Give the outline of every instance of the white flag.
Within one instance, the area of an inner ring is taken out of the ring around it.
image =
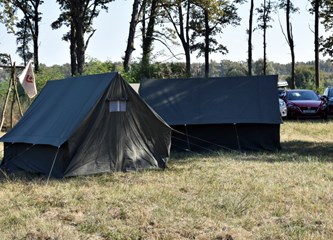
[[[32,65],[32,61],[29,61],[29,62],[18,78],[22,86],[29,98],[33,98],[37,93],[35,78]]]

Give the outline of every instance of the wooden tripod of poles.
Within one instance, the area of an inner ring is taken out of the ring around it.
[[[0,130],[2,130],[5,119],[5,116],[8,103],[11,93],[13,93],[13,97],[11,107],[11,129],[13,126],[13,110],[15,101],[17,102],[19,110],[20,115],[22,118],[23,114],[21,104],[19,99],[19,95],[17,89],[17,84],[16,69],[19,68],[25,68],[21,66],[16,66],[16,65],[15,61],[11,66],[0,66],[3,68],[10,68],[11,70],[11,76],[9,82],[9,84],[5,100],[3,106],[1,117],[0,128]]]

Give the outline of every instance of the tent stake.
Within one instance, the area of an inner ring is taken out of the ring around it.
[[[239,150],[240,153],[241,151],[241,146],[239,137],[237,128],[236,123],[234,123],[236,136]]]
[[[185,127],[186,136],[187,140],[188,150],[191,150],[191,147],[189,138],[188,134],[187,125],[186,124],[184,125]]]

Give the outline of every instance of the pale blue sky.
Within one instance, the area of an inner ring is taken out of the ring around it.
[[[90,42],[86,52],[88,58],[95,58],[101,60],[121,61],[121,58],[124,54],[127,38],[132,5],[132,0],[117,0],[110,4],[108,13],[101,11],[100,15],[94,22],[94,27],[98,29]],[[42,21],[40,25],[40,62],[48,65],[61,64],[69,62],[69,44],[61,40],[63,34],[68,29],[52,30],[50,26],[51,22],[57,19],[59,12],[59,8],[57,4],[52,1],[47,1],[41,6],[42,16]],[[309,28],[313,29],[313,16],[307,13],[308,1],[296,1],[301,12],[292,16],[295,43],[296,61],[309,61],[314,59],[313,42],[313,34]],[[241,25],[236,27],[227,27],[221,37],[221,41],[229,48],[229,53],[226,55],[217,54],[211,55],[211,59],[218,61],[222,59],[229,59],[235,61],[246,61],[247,55],[247,39],[246,30],[248,26],[248,12],[249,4],[247,3],[240,8],[240,15],[242,19]],[[286,63],[290,62],[290,54],[288,46],[281,31],[277,17],[275,14],[275,20],[273,23],[273,28],[269,29],[267,35],[267,51],[268,59],[275,62]],[[20,58],[15,55],[16,47],[15,37],[6,33],[6,31],[1,24],[0,29],[0,52],[11,54],[13,61],[21,62]],[[262,32],[258,30],[253,33],[253,57],[255,61],[263,56],[262,44]],[[171,56],[167,50],[160,44],[156,44],[154,52],[162,53],[157,60],[163,61],[167,60],[172,62]],[[137,50],[133,56],[137,58],[141,55],[139,37],[136,46]],[[203,62],[203,58],[197,59],[193,55],[192,62]],[[173,47],[175,53],[182,53],[181,48]],[[281,23],[284,24],[284,13],[280,12]],[[256,8],[261,1],[255,1]]]

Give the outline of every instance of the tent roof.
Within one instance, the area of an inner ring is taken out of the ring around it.
[[[170,125],[199,124],[257,123],[272,124],[280,124],[281,120],[279,108],[277,84],[278,78],[275,74],[271,76],[237,77],[205,78],[171,79],[161,79],[159,80],[149,79],[141,81],[139,92],[141,97]]]
[[[0,141],[5,142],[18,142],[36,144],[46,144],[56,146],[62,145],[71,135],[77,128],[101,97],[114,78],[119,75],[117,72],[93,75],[69,78],[62,80],[58,80],[48,81],[47,83],[21,119],[14,128],[1,138]]]

